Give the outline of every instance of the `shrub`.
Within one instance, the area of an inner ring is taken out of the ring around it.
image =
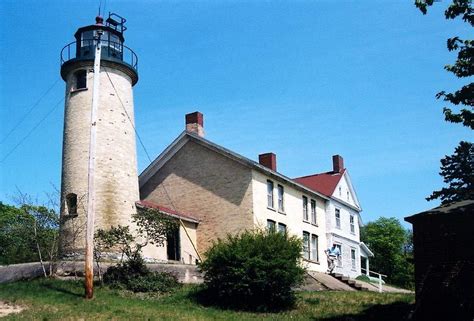
[[[179,286],[179,284],[175,276],[169,273],[161,272],[153,272],[149,270],[140,256],[136,256],[131,258],[128,260],[115,266],[110,267],[104,275],[103,278],[105,283],[114,288],[126,289],[135,292],[168,292]]]
[[[357,275],[356,280],[358,280],[363,281],[369,283],[371,282],[369,277],[367,275],[363,274],[362,274],[358,276]]]
[[[204,280],[206,297],[213,302],[221,306],[261,311],[276,310],[291,307],[295,301],[293,288],[301,283],[303,279],[304,270],[299,263],[302,246],[301,240],[294,236],[290,237],[284,233],[256,231],[257,232],[245,232],[236,236],[229,236],[224,240],[219,240],[205,253],[206,259],[199,265],[204,274]]]

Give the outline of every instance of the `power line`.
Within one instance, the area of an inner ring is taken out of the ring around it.
[[[152,160],[141,138],[126,109],[118,93],[112,80],[109,75],[109,74],[106,69],[105,71],[108,78],[123,109],[124,110],[127,117],[130,122],[131,125],[134,130],[137,137],[150,163],[152,162]]]
[[[47,114],[30,130],[14,147],[8,152],[0,162],[1,163],[2,163],[19,147],[35,130],[40,126],[42,122],[48,118],[60,104],[64,101],[64,97],[62,98],[61,98]]]
[[[7,139],[23,122],[29,115],[39,104],[42,100],[55,86],[59,81],[60,79],[59,77],[41,96],[32,106],[20,120],[20,121],[15,124],[14,126],[1,141],[0,144],[3,144]]]

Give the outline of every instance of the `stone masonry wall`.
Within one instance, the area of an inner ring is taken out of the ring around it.
[[[101,67],[100,90],[97,130],[95,179],[96,199],[96,207],[95,228],[106,228],[112,225],[129,225],[131,216],[136,211],[135,204],[139,197],[138,192],[137,165],[135,139],[135,133],[129,118],[134,122],[133,99],[131,80],[126,74],[116,69]],[[87,69],[87,89],[72,91],[74,83],[74,69],[67,77],[64,128],[62,180],[61,193],[61,249],[63,253],[84,251],[85,218],[87,206],[88,168],[91,110],[94,72],[92,64]],[[77,216],[68,214],[65,197],[71,192],[78,196],[78,205]],[[113,82],[115,89],[113,88],[109,77]],[[126,113],[121,105],[125,106]]]

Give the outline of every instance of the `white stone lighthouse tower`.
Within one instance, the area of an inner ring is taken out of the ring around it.
[[[66,83],[64,130],[62,165],[60,248],[62,255],[80,255],[84,252],[90,164],[90,155],[91,126],[95,126],[95,151],[93,176],[94,180],[95,228],[107,228],[113,225],[130,225],[131,215],[136,212],[135,203],[139,198],[134,120],[133,87],[138,82],[137,57],[133,51],[124,45],[125,19],[115,14],[110,14],[104,25],[102,17],[96,17],[96,24],[79,28],[75,34],[76,41],[65,46],[61,53],[61,75]],[[100,77],[94,77],[94,59],[98,39],[100,39]],[[96,106],[96,122],[90,121],[94,96]],[[94,87],[94,78],[99,80]]]

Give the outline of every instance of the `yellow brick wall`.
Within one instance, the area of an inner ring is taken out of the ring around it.
[[[138,188],[136,150],[134,129],[128,118],[134,120],[132,87],[130,77],[117,69],[102,67],[100,75],[100,92],[98,110],[95,180],[96,198],[96,207],[95,228],[106,228],[112,225],[126,225],[130,224],[131,215],[136,212],[135,203],[139,198]],[[72,92],[74,69],[67,75],[63,149],[61,199],[61,215],[63,222],[61,229],[61,248],[65,251],[79,252],[83,250],[84,244],[84,235],[76,232],[85,231],[84,225],[87,206],[88,168],[91,106],[94,74],[91,66],[80,68],[87,70],[87,90]],[[78,194],[78,217],[68,217],[65,205],[65,196],[70,193]],[[76,244],[71,247],[71,239],[73,234],[77,234]],[[111,78],[117,92],[112,87],[109,77]],[[126,113],[122,106],[121,101],[125,107]],[[105,73],[106,69],[109,75]]]
[[[252,173],[250,169],[217,153],[210,151],[205,147],[195,142],[191,141],[186,144],[154,175],[140,189],[141,199],[151,201],[172,208],[174,204],[176,210],[193,214],[200,219],[197,231],[197,247],[201,254],[207,250],[214,240],[225,237],[229,233],[234,234],[253,227],[252,192]],[[165,185],[168,197],[163,187]]]

